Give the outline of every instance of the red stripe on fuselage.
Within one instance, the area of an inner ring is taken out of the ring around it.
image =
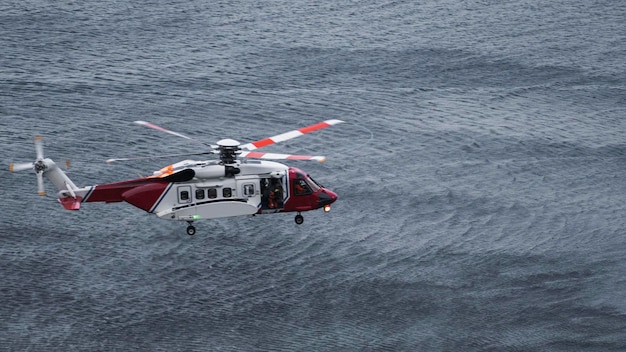
[[[149,212],[153,209],[170,184],[169,182],[155,182],[136,187],[127,191],[122,194],[123,199],[130,204]]]

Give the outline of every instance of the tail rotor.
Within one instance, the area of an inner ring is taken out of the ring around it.
[[[43,141],[41,136],[36,136],[34,139],[35,148],[36,152],[36,161],[28,163],[24,163],[10,164],[9,169],[11,172],[15,172],[24,171],[29,169],[33,169],[36,173],[37,177],[38,193],[41,197],[46,195],[43,179],[43,175],[48,167],[46,163],[44,158],[43,147]]]

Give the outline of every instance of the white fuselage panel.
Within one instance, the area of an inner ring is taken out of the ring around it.
[[[189,181],[173,183],[162,196],[152,211],[159,217],[164,219],[189,221],[256,214],[261,208],[262,200],[262,190],[269,181],[278,182],[282,185],[287,185],[288,168],[282,164],[273,162],[263,161],[259,162],[242,163],[236,166],[241,170],[239,174],[232,176],[227,176],[208,178],[208,169],[217,169],[217,165],[205,166],[197,166],[202,177],[197,177]],[[277,174],[284,175],[277,180]],[[192,167],[195,172],[196,167]]]

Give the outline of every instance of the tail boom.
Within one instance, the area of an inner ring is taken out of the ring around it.
[[[91,186],[73,190],[73,196],[69,190],[63,190],[59,192],[59,201],[66,210],[79,210],[82,202],[103,202],[107,203],[120,202],[124,201],[150,213],[155,206],[172,183],[166,182],[157,179],[141,178],[138,179],[114,183]]]
[[[125,201],[143,210],[150,212],[171,183],[167,179],[141,178],[113,183],[78,188],[60,168],[50,159],[45,159],[46,170],[42,173],[54,184],[58,191],[58,200],[63,207],[67,210],[79,210],[82,202],[104,202],[108,203]]]

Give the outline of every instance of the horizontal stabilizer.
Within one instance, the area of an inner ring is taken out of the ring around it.
[[[79,210],[82,199],[82,197],[81,196],[73,197],[69,196],[71,197],[58,198],[59,201],[66,210]]]

